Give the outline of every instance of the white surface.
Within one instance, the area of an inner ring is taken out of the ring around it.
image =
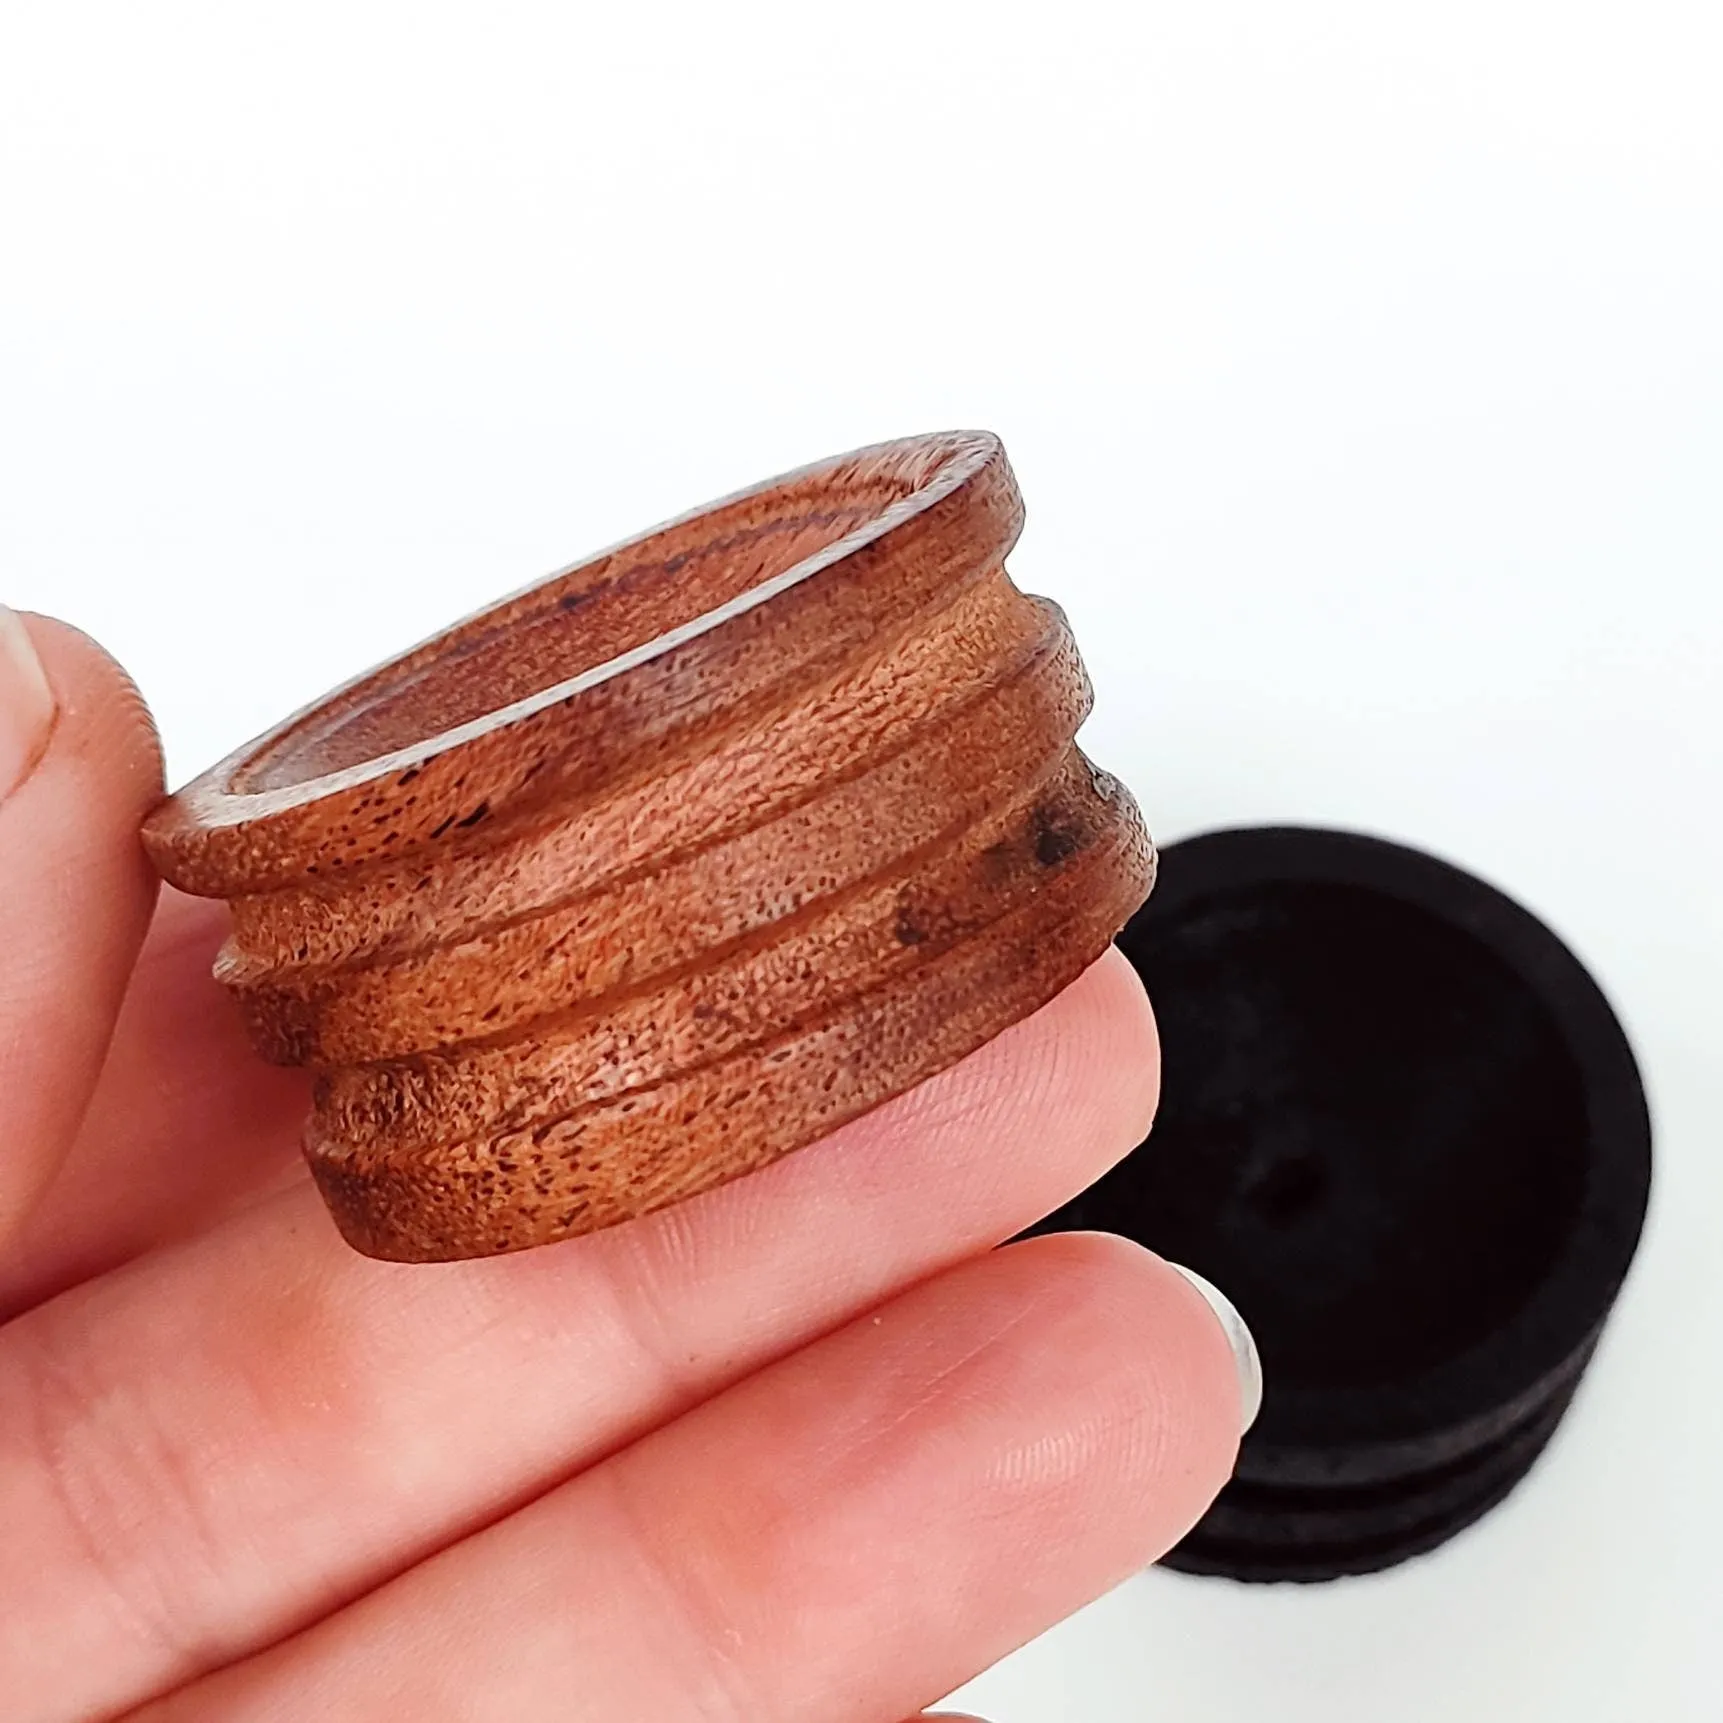
[[[1646,1251],[1588,1387],[1551,1455],[1504,1511],[1436,1557],[1378,1580],[1279,1592],[1147,1575],[989,1674],[965,1697],[1001,1723],[1711,1720],[1723,1489],[1723,1167],[1717,1025],[1723,765],[1723,44],[1715,5],[1304,4],[720,6],[30,5],[0,8],[0,597],[80,620],[129,661],[158,709],[181,776],[336,679],[503,589],[697,500],[818,455],[907,430],[982,423],[1007,438],[1032,511],[1014,572],[1069,607],[1101,695],[1090,750],[1135,786],[1163,839],[1222,822],[1285,819],[1354,825],[1426,844],[1505,884],[1566,933],[1614,994],[1640,1047],[1657,1110],[1661,1176]]]

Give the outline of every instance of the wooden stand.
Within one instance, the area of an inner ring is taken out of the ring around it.
[[[217,964],[264,1057],[319,1072],[305,1152],[342,1233],[364,1253],[414,1262],[492,1254],[587,1232],[645,1213],[762,1166],[948,1066],[1048,1000],[1099,955],[1150,887],[1153,855],[1132,799],[1073,745],[1089,689],[1061,612],[1013,587],[1002,563],[1021,526],[1021,503],[1001,445],[985,434],[945,434],[885,444],[808,468],[685,517],[501,603],[337,691],[204,774],[150,817],[144,839],[163,876],[184,890],[231,899],[235,929]]]

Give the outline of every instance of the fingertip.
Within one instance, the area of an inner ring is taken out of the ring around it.
[[[1027,1239],[1005,1248],[1065,1304],[1070,1345],[1082,1347],[1097,1374],[1096,1392],[1111,1403],[1120,1432],[1111,1449],[1119,1469],[1107,1488],[1108,1507],[1132,1551],[1129,1567],[1147,1566],[1176,1544],[1204,1513],[1233,1473],[1243,1424],[1240,1371],[1232,1346],[1214,1311],[1178,1267],[1120,1236],[1095,1232],[1066,1232]]]
[[[1161,1082],[1161,1060],[1158,1030],[1152,1006],[1138,973],[1116,946],[1110,946],[1079,978],[1022,1028],[1048,1018],[1039,1028],[1052,1030],[1084,1068],[1097,1073],[1117,1136],[1125,1141],[1120,1156],[1148,1136],[1158,1107]]]
[[[914,1142],[946,1142],[956,1147],[986,1144],[989,1162],[1011,1172],[1028,1204],[1010,1230],[1027,1226],[1091,1184],[1147,1136],[1158,1103],[1160,1083],[1159,1045],[1153,1014],[1138,978],[1124,957],[1111,947],[1054,999],[956,1064],[835,1132],[830,1143],[899,1150]]]
[[[56,700],[32,638],[19,614],[0,604],[0,803],[32,773],[47,748],[57,717]]]
[[[72,762],[99,770],[106,785],[137,810],[135,824],[162,796],[164,785],[163,755],[155,720],[133,678],[109,652],[85,632],[66,622],[35,613],[18,613],[54,698],[57,714],[54,732],[42,762]]]
[[[155,899],[156,881],[139,840],[140,821],[161,795],[163,762],[155,727],[133,682],[116,661],[79,630],[37,615],[17,615],[13,620],[51,694],[52,718],[44,743],[0,808],[0,1134],[7,1151],[0,1173],[0,1232],[18,1225],[58,1167],[86,1110]]]
[[[1216,1319],[1233,1357],[1238,1381],[1240,1404],[1239,1430],[1241,1435],[1248,1432],[1259,1414],[1263,1396],[1263,1381],[1260,1357],[1253,1335],[1237,1308],[1228,1297],[1204,1277],[1178,1263],[1169,1263],[1171,1267],[1197,1292]]]

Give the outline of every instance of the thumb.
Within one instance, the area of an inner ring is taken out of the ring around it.
[[[122,995],[155,902],[156,885],[137,836],[142,817],[162,794],[161,760],[153,726],[136,690],[120,668],[87,638],[64,625],[0,608],[0,1241],[10,1236],[49,1183],[79,1125],[101,1067]]]

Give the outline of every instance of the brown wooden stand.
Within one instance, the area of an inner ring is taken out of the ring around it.
[[[265,1057],[319,1073],[305,1152],[343,1235],[369,1255],[419,1262],[491,1254],[591,1231],[658,1208],[764,1165],[948,1066],[1047,1001],[1094,960],[1148,891],[1154,859],[1134,803],[1072,743],[1090,697],[1060,610],[1016,591],[1002,565],[1021,525],[1021,500],[999,441],[959,432],[880,445],[805,469],[686,516],[506,600],[328,696],[195,780],[150,817],[144,839],[163,876],[187,891],[231,899],[235,929],[217,964]]]

